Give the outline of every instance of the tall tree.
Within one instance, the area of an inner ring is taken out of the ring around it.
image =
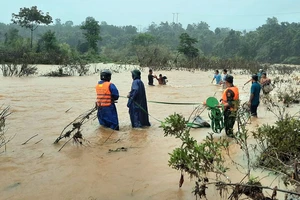
[[[178,52],[181,53],[182,53],[190,59],[197,57],[198,55],[199,50],[193,46],[194,44],[198,42],[195,38],[190,37],[187,33],[182,33],[179,38],[180,38],[180,43],[178,48]]]
[[[30,8],[20,8],[20,10],[18,14],[13,13],[12,16],[12,22],[21,26],[22,27],[24,27],[30,29],[31,33],[31,49],[32,47],[33,35],[33,31],[37,29],[38,25],[43,24],[47,25],[51,23],[52,23],[52,18],[49,14],[48,12],[45,14],[40,10],[37,9],[37,6],[33,6]]]
[[[45,33],[44,33],[38,41],[37,53],[38,52],[44,51],[47,52],[51,52],[58,51],[59,48],[58,43],[56,38],[55,33],[50,30],[49,30]]]
[[[80,28],[85,31],[83,33],[88,43],[90,48],[91,48],[97,52],[98,51],[98,47],[97,42],[101,40],[100,33],[100,26],[98,21],[97,21],[92,17],[87,17],[85,21],[86,22],[83,22]]]
[[[230,34],[223,40],[223,57],[226,58],[231,58],[237,56],[240,50],[241,46],[241,32],[232,30],[228,33]]]

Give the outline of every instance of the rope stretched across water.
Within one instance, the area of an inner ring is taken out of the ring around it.
[[[193,103],[187,102],[189,103],[175,102],[170,102],[154,101],[148,101],[146,102],[153,103],[162,104],[177,105],[202,105],[202,103]],[[136,105],[144,112],[157,121],[161,123],[162,123],[162,121],[158,119],[153,116],[143,108],[143,107],[133,100],[133,101],[135,104]],[[129,97],[122,96],[118,96],[123,98],[127,98]]]
[[[198,103],[184,102],[185,103],[179,102],[170,102],[156,101],[146,101],[150,103],[164,104],[179,105],[200,105],[203,103]],[[128,97],[123,96],[119,96],[119,97],[126,98]]]
[[[224,121],[224,108],[223,104],[221,108],[218,107],[220,106],[208,107],[206,108],[211,111],[208,114],[208,115],[211,120],[211,127],[213,132],[216,133],[221,133],[225,126]],[[202,103],[180,102],[171,102],[153,101],[148,101],[146,102],[153,103],[161,104],[178,105],[198,105],[198,106],[202,105]],[[137,106],[151,117],[157,121],[161,123],[162,121],[149,114],[143,107],[134,101],[133,101]],[[201,109],[200,113],[201,113],[206,109],[203,109],[205,106]],[[122,96],[119,97],[126,98],[128,97]]]

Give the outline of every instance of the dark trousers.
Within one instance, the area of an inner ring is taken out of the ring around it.
[[[225,131],[227,136],[231,137],[235,135],[233,133],[233,129],[236,119],[236,112],[233,111],[233,112],[228,109],[227,108],[224,112],[224,125]]]
[[[257,109],[259,105],[259,104],[255,105],[252,105],[250,106],[251,116],[257,117]]]

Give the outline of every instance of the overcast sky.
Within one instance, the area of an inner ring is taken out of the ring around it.
[[[153,22],[157,24],[164,22],[177,22],[178,15],[178,22],[182,24],[185,29],[188,24],[196,23],[203,21],[209,24],[212,31],[217,27],[228,27],[237,30],[252,30],[260,26],[265,23],[267,18],[275,16],[281,22],[300,22],[300,0],[105,0],[13,0],[0,0],[0,22],[6,23],[10,23],[12,13],[18,13],[20,7],[30,7],[35,5],[44,12],[49,12],[53,19],[60,18],[62,22],[70,20],[75,24],[79,24],[84,21],[86,17],[91,16],[100,22],[105,21],[109,24],[118,25],[116,26],[129,25],[145,28]]]

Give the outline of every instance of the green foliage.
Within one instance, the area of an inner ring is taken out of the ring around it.
[[[164,46],[160,45],[151,45],[146,47],[142,46],[136,46],[134,47],[134,51],[136,54],[137,59],[141,67],[151,67],[151,68],[156,70],[161,69],[168,69],[170,60],[173,60],[173,57],[171,53]]]
[[[55,33],[49,30],[44,34],[41,37],[38,42],[37,47],[37,52],[43,52],[41,51],[50,52],[55,52],[59,50],[59,48],[57,40],[55,36]]]
[[[243,32],[232,30],[228,28],[216,28],[213,32],[207,23],[203,22],[189,24],[185,30],[180,23],[174,23],[162,22],[158,24],[153,23],[148,26],[146,32],[138,33],[136,27],[132,26],[120,26],[110,25],[105,22],[98,23],[94,18],[89,17],[80,25],[76,25],[71,21],[62,22],[60,19],[56,19],[54,25],[46,26],[40,26],[37,30],[38,24],[50,24],[52,20],[48,13],[44,14],[35,7],[30,8],[22,8],[19,14],[13,14],[13,20],[15,23],[7,25],[0,23],[0,46],[6,46],[10,51],[21,47],[21,50],[15,50],[24,53],[25,45],[32,45],[32,51],[39,52],[33,60],[36,63],[51,63],[58,64],[66,62],[70,59],[64,55],[60,56],[60,44],[68,44],[71,49],[77,49],[84,59],[96,61],[110,62],[137,63],[143,66],[147,66],[160,69],[181,69],[185,68],[198,69],[214,69],[219,68],[237,69],[235,68],[243,69],[248,73],[253,73],[259,69],[258,62],[281,63],[289,63],[298,64],[300,35],[300,28],[299,24],[295,23],[278,22],[277,18],[269,18],[264,25],[251,32]],[[53,47],[58,49],[54,51],[40,50],[45,47],[43,40],[51,41],[51,33],[55,33],[56,42],[50,42],[49,45],[57,43]],[[26,29],[27,27],[40,37],[31,38],[31,43],[24,39],[30,37]],[[36,16],[37,21],[29,21],[34,19]],[[46,33],[49,37],[43,38]],[[9,57],[4,59],[11,60]],[[91,53],[96,55],[90,56]],[[17,24],[24,27],[17,26]]]
[[[182,53],[190,59],[192,59],[198,56],[199,49],[198,51],[198,49],[194,47],[194,44],[198,42],[195,38],[191,38],[187,33],[182,33],[179,38],[180,38],[180,43],[178,47],[178,52],[181,53]]]
[[[39,26],[37,25],[43,24],[47,25],[51,23],[52,23],[52,18],[49,14],[49,13],[44,14],[42,11],[37,9],[37,6],[33,6],[30,8],[20,8],[20,10],[18,14],[13,13],[12,16],[12,22],[21,26],[27,28],[31,30],[31,49],[32,47],[32,43],[33,31]]]
[[[279,100],[281,101],[288,106],[289,104],[294,103],[299,103],[300,97],[300,90],[294,87],[287,87],[281,90],[278,90],[277,95]]]
[[[154,43],[155,41],[155,37],[154,37],[150,34],[146,33],[142,33],[140,34],[139,34],[133,38],[133,40],[132,44],[135,46],[148,46]]]
[[[288,57],[282,61],[282,63],[289,64],[299,64],[300,62],[300,57],[296,56],[291,56],[293,57]]]
[[[81,26],[80,29],[84,30],[84,35],[89,46],[92,50],[93,49],[96,53],[98,50],[97,42],[101,40],[100,33],[100,26],[98,21],[97,21],[92,17],[87,17],[85,21]]]
[[[232,30],[231,30],[228,35],[224,38],[222,45],[219,45],[219,48],[216,50],[219,51],[223,58],[230,58],[235,57],[239,54],[241,46],[241,32],[236,31]]]
[[[198,40],[198,43],[195,44],[195,47],[198,48],[201,53],[199,54],[203,53],[206,56],[210,56],[213,50],[214,46],[215,38],[216,40],[214,32],[209,29],[209,25],[208,24],[204,22],[199,22],[201,23],[194,24],[190,24],[187,26],[186,33],[187,33],[192,37]],[[219,30],[218,28],[219,32],[215,34],[220,34],[221,32],[220,28]]]
[[[182,143],[181,147],[175,148],[170,155],[169,164],[172,168],[181,171],[181,177],[179,183],[180,188],[184,181],[183,172],[187,173],[192,177],[196,178],[193,194],[197,197],[206,198],[206,191],[209,180],[208,175],[216,174],[216,181],[215,186],[222,197],[223,191],[228,191],[226,185],[228,184],[222,180],[219,175],[225,176],[230,182],[228,185],[234,186],[229,199],[239,199],[240,195],[245,195],[251,199],[271,199],[264,195],[263,187],[260,181],[259,177],[254,177],[250,175],[252,168],[249,161],[251,161],[249,148],[247,142],[249,135],[245,125],[240,118],[245,110],[239,108],[237,117],[238,127],[238,131],[234,135],[234,141],[238,144],[245,154],[247,159],[247,171],[246,176],[239,183],[233,184],[225,174],[228,169],[225,164],[225,160],[222,153],[229,148],[229,142],[225,139],[221,138],[216,140],[211,133],[200,144],[189,134],[190,128],[186,126],[187,122],[182,115],[176,113],[167,117],[160,127],[163,128],[164,136],[173,136],[180,139]],[[258,161],[261,166],[274,171],[278,171],[286,175],[283,179],[285,184],[294,183],[300,180],[298,174],[297,168],[298,162],[297,158],[300,156],[300,138],[298,137],[300,130],[300,120],[286,116],[277,121],[275,126],[264,125],[258,128],[257,132],[253,133],[257,143],[256,147],[259,146],[262,150]],[[237,168],[243,166],[233,161]],[[272,200],[277,194],[273,192]],[[245,181],[243,180],[248,177]]]
[[[188,130],[189,130],[186,126],[187,122],[182,115],[178,114],[174,113],[176,114],[171,115],[165,119],[165,121],[161,124],[161,128],[163,128],[165,138],[167,136],[174,136],[177,138],[181,138],[184,134],[184,133],[188,134]]]
[[[37,6],[33,6],[30,8],[20,8],[20,10],[18,14],[13,13],[12,16],[12,22],[21,26],[21,27],[30,28],[28,29],[33,30],[35,29],[37,25],[41,24],[45,24],[47,25],[51,23],[52,23],[52,18],[49,14],[49,13],[44,14],[42,11],[37,9]]]
[[[169,164],[172,168],[186,172],[191,176],[196,177],[200,180],[206,179],[207,173],[212,172],[217,174],[221,174],[225,173],[227,169],[224,165],[224,160],[222,154],[222,150],[228,147],[228,141],[224,139],[221,139],[215,142],[212,134],[209,134],[204,141],[199,144],[189,133],[190,129],[186,126],[187,122],[182,115],[176,113],[166,118],[160,127],[163,128],[164,136],[173,136],[180,139],[182,143],[181,147],[174,149],[170,156]]]
[[[265,167],[286,173],[287,173],[286,168],[287,165],[291,165],[295,162],[293,161],[300,156],[300,140],[299,136],[300,128],[300,120],[287,115],[276,122],[275,125],[267,125],[265,124],[259,127],[253,134],[254,137],[257,141],[259,148],[260,146],[261,153],[257,161],[259,165]]]
[[[19,35],[19,30],[18,30],[14,28],[10,28],[6,34],[5,32],[5,39],[4,44],[5,46],[16,47],[19,40],[23,40],[22,39]]]

